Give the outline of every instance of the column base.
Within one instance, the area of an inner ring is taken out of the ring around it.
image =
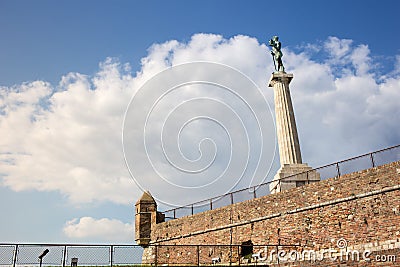
[[[278,171],[270,185],[270,190],[271,194],[277,193],[285,190],[298,187],[307,184],[320,181],[320,174],[314,170],[306,164],[284,164]]]

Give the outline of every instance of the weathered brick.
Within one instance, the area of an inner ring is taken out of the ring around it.
[[[350,246],[363,250],[368,249],[382,251],[390,251],[399,252],[400,226],[400,173],[396,170],[400,169],[400,162],[394,162],[389,164],[345,175],[338,178],[334,178],[254,199],[170,221],[156,224],[151,229],[151,244],[218,244],[223,245],[238,244],[250,240],[256,245],[273,244],[298,244],[305,248],[318,250],[336,247],[337,239],[344,238]],[[320,261],[317,266],[338,266],[339,262]],[[146,253],[145,262],[151,262],[152,251],[145,249]],[[361,262],[346,262],[346,266],[363,266]],[[369,266],[385,266],[380,262],[368,262]],[[292,263],[293,264],[280,266],[310,266],[302,264]],[[400,267],[400,254],[397,262]]]

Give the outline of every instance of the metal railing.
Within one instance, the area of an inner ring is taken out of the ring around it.
[[[301,245],[284,245],[280,244],[254,245],[246,243],[239,245],[149,245],[146,249],[145,254],[143,248],[137,245],[123,245],[69,244],[0,244],[0,266],[7,266],[11,267],[22,266],[51,266],[70,267],[85,266],[125,266],[172,266],[176,265],[183,266],[208,266],[216,264],[245,265],[259,263],[279,263],[278,252],[283,251],[287,252],[292,251],[300,252],[303,248]],[[40,262],[39,256],[46,251]]]
[[[329,178],[338,177],[347,174],[386,164],[400,160],[400,145],[394,146],[368,153],[355,157],[333,163],[304,172],[282,178],[274,181],[275,187],[280,185],[286,179],[292,179],[297,176],[308,176],[309,173],[314,172],[318,172],[321,180],[325,180]],[[163,212],[167,220],[174,219],[217,208],[264,196],[269,195],[271,191],[270,186],[273,181],[269,181],[256,186],[251,187],[239,190],[204,200],[180,207],[167,210]]]
[[[81,266],[89,265],[106,266],[130,265],[141,264],[141,259],[143,251],[142,247],[134,245],[93,245],[87,244],[83,245],[77,244],[0,244],[0,266],[10,266],[14,267],[19,266],[34,266],[38,265],[49,266],[76,266],[74,262]],[[49,252],[42,258],[42,262],[40,265],[39,257],[46,249]]]

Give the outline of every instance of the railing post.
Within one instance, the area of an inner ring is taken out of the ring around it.
[[[173,216],[175,220],[176,218],[176,209],[174,207],[173,212]]]
[[[195,214],[194,213],[194,208],[192,203],[191,208],[191,215]]]
[[[16,244],[15,247],[15,249],[13,257],[13,267],[17,266],[16,265],[17,258],[18,254],[18,244]]]
[[[258,197],[256,195],[256,188],[254,185],[253,190],[253,198],[254,198]]]
[[[197,245],[197,266],[200,266],[200,252],[199,245]]]
[[[370,156],[372,164],[373,169],[375,166],[375,164],[373,154],[375,153],[371,153]]]
[[[233,193],[230,193],[231,204],[234,204]]]
[[[337,162],[336,165],[337,173],[339,178],[341,176],[340,171],[339,162]]]
[[[110,247],[110,266],[112,267],[113,265],[113,258],[114,248],[112,244]]]
[[[62,263],[62,267],[65,267],[66,261],[67,250],[67,246],[65,245],[64,244],[63,258]]]
[[[213,209],[212,198],[210,200],[210,210],[212,210]]]

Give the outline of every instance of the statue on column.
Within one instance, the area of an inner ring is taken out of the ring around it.
[[[278,36],[273,36],[272,39],[269,40],[269,46],[273,47],[272,48],[271,55],[272,53],[274,63],[275,71],[281,72],[285,72],[285,71],[282,60],[283,54],[281,50],[281,43]]]

